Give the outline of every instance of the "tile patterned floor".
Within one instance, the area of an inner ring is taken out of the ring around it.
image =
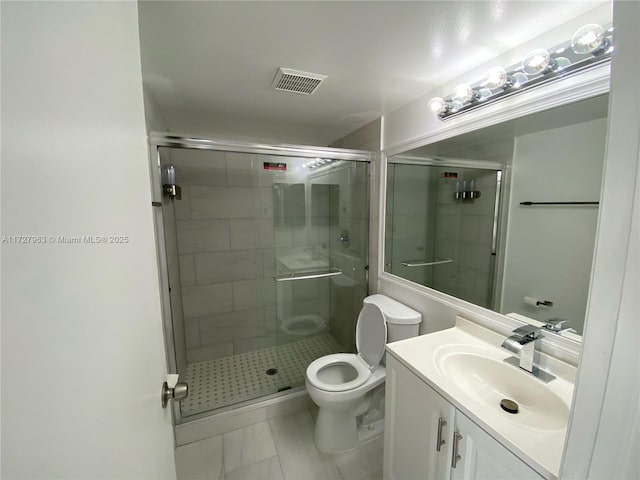
[[[190,386],[189,397],[181,402],[181,412],[183,417],[200,413],[271,394],[285,388],[303,385],[306,368],[314,360],[322,356],[342,351],[337,342],[328,333],[292,343],[208,361],[188,365],[185,380]],[[276,375],[267,375],[266,370],[270,368],[278,368]]]
[[[321,453],[315,447],[313,440],[314,419],[312,410],[303,410],[285,416],[279,417],[228,433],[180,447],[176,451],[176,470],[178,480],[214,479],[221,480],[243,479],[248,480],[267,479],[298,480],[316,479],[327,480],[382,480],[383,437],[379,436],[349,451],[334,455]]]

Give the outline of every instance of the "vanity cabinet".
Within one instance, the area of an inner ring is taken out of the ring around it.
[[[408,480],[427,479],[432,480],[493,479],[515,480],[520,479],[542,479],[537,473],[453,406],[432,388],[392,356],[387,354],[386,369],[386,397],[384,455],[384,480]]]

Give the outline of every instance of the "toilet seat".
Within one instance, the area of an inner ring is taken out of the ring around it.
[[[318,389],[330,392],[342,392],[355,389],[365,384],[371,375],[372,370],[379,364],[384,352],[387,336],[387,328],[385,319],[381,311],[375,304],[365,304],[359,315],[356,328],[356,346],[359,353],[355,354],[340,353],[325,356],[315,360],[308,366],[306,374],[309,383]],[[342,383],[330,383],[322,380],[318,375],[321,370],[338,364],[345,364],[355,369],[357,375],[355,379]]]
[[[332,392],[340,392],[354,389],[364,384],[371,375],[371,371],[368,365],[360,356],[356,354],[339,353],[324,356],[313,361],[308,367],[306,373],[308,381],[315,387],[321,390]],[[330,383],[322,381],[317,374],[323,369],[338,364],[345,364],[354,368],[357,374],[356,378],[348,382],[342,383]]]

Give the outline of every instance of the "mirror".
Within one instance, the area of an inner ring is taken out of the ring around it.
[[[305,185],[302,183],[274,183],[273,188],[274,225],[290,227],[297,226],[304,226],[306,221],[305,212]]]
[[[503,314],[516,313],[542,321],[552,318],[567,319],[566,325],[582,334],[595,240],[604,157],[608,94],[524,117],[414,149],[388,158],[386,195],[384,263],[386,272]]]

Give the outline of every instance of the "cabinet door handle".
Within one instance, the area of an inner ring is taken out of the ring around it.
[[[459,441],[463,438],[461,434],[460,435],[458,431],[454,433],[453,442],[453,446],[452,465],[451,463],[452,468],[456,468],[457,461],[458,462],[461,458],[461,457],[458,452],[459,452]]]
[[[447,425],[447,423],[444,419],[440,417],[438,420],[437,441],[436,447],[436,451],[439,452],[441,451],[441,446],[445,444],[445,440],[443,440],[442,435],[442,433],[443,427]]]

